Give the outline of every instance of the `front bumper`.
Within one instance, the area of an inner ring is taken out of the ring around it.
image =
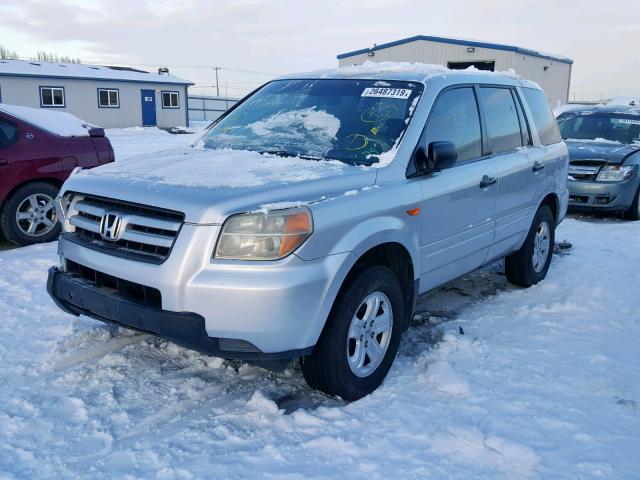
[[[632,203],[640,181],[637,175],[635,175],[625,181],[617,182],[598,182],[592,181],[570,180],[567,183],[569,191],[569,208],[574,209],[595,209],[605,211],[623,211],[628,209]]]
[[[54,300],[66,310],[157,334],[194,349],[226,358],[258,359],[302,356],[309,352],[317,342],[340,286],[355,258],[353,253],[343,253],[306,261],[292,255],[279,261],[263,262],[211,261],[211,252],[220,227],[184,224],[167,261],[160,265],[145,263],[89,249],[70,240],[68,234],[61,235],[58,245],[62,269],[52,276],[53,286],[62,285],[51,290]],[[105,298],[105,292],[95,288],[80,288],[65,275],[69,261],[119,279],[157,290],[162,298],[155,310],[142,312],[118,298]],[[213,342],[195,343],[181,335],[175,335],[169,324],[182,322],[197,324],[198,338],[212,338]],[[254,352],[238,352],[216,348],[215,343],[228,345],[234,341],[245,342],[255,347]],[[70,291],[88,299],[84,303],[70,302],[65,293]],[[156,326],[151,319],[162,318]],[[142,316],[144,322],[133,319]]]
[[[268,365],[283,360],[287,360],[309,354],[310,349],[272,353],[265,353],[250,344],[232,339],[222,339],[209,337],[205,329],[205,319],[198,314],[187,312],[170,312],[121,298],[105,289],[98,288],[79,277],[52,267],[48,272],[47,291],[56,304],[63,310],[76,316],[82,314],[104,322],[156,335],[188,348],[207,354],[232,359],[238,359]]]

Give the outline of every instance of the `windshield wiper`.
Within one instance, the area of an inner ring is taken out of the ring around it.
[[[264,150],[258,152],[262,154],[267,154],[274,155],[282,157],[296,157],[308,160],[312,160],[319,161],[324,158],[307,155],[300,154],[296,154],[283,150]]]

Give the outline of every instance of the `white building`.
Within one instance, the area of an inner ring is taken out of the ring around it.
[[[166,128],[177,126],[188,126],[188,86],[193,83],[166,73],[152,73],[128,68],[91,65],[12,60],[0,60],[0,103],[39,108],[54,109],[68,112],[90,123],[103,127],[156,126]]]
[[[470,66],[483,70],[502,71],[513,69],[521,76],[537,83],[541,86],[554,107],[567,103],[568,99],[573,61],[568,58],[539,52],[514,46],[467,40],[421,35],[338,55],[339,65],[344,66],[364,63],[366,61],[396,61],[419,62],[443,65],[453,69],[464,69]]]

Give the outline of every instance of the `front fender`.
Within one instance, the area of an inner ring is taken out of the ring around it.
[[[315,231],[297,253],[300,258],[310,260],[324,256],[351,252],[358,258],[372,248],[385,243],[398,243],[407,250],[413,262],[415,277],[419,278],[420,266],[420,256],[419,252],[422,217],[408,215],[406,211],[419,205],[422,196],[417,182],[399,184],[373,188],[317,204],[312,206],[315,227]]]

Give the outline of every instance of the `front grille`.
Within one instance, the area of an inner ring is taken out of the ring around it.
[[[116,200],[82,194],[73,194],[67,213],[68,220],[73,229],[76,241],[80,241],[88,246],[111,254],[128,256],[138,260],[154,263],[162,263],[168,258],[184,220],[184,215],[178,212]],[[103,217],[108,213],[115,214],[121,219],[120,232],[117,240],[107,240],[101,235],[100,228]]]
[[[570,162],[568,174],[572,177],[577,180],[595,180],[602,166],[606,165],[605,161],[594,160],[596,161],[576,161]]]
[[[159,290],[112,276],[98,271],[66,259],[66,271],[84,280],[92,286],[106,291],[107,293],[114,294],[126,300],[156,308],[161,309],[161,294]]]

